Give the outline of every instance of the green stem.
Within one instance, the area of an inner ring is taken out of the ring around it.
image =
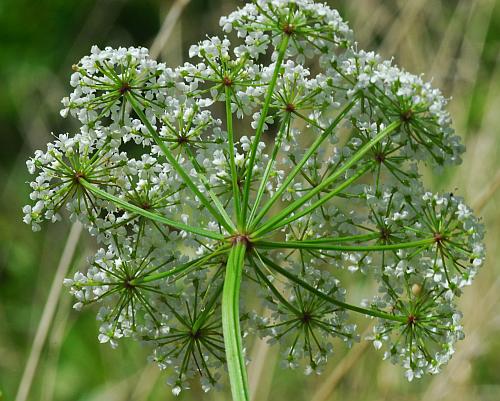
[[[287,241],[283,242],[275,241],[260,241],[252,242],[252,245],[257,248],[270,249],[315,249],[329,251],[352,251],[356,252],[375,251],[395,250],[411,248],[415,248],[428,245],[436,242],[435,238],[422,239],[424,240],[399,243],[394,244],[376,245],[334,245],[326,244],[322,242],[316,243],[313,241],[306,242],[294,241]]]
[[[263,105],[250,152],[250,157],[246,169],[247,173],[245,178],[245,182],[243,194],[242,211],[242,221],[246,222],[247,207],[249,199],[253,170],[256,154],[265,123],[274,90],[285,54],[288,46],[289,36],[284,33],[279,50],[272,78],[268,87],[265,100]]]
[[[380,233],[373,232],[375,233],[357,235],[338,237],[329,237],[315,238],[300,240],[303,243],[331,243],[352,242],[356,242],[370,240],[380,238]]]
[[[80,178],[79,183],[85,188],[100,198],[105,199],[111,202],[127,211],[137,214],[146,218],[181,230],[200,235],[201,236],[217,240],[223,240],[225,237],[221,234],[196,227],[193,227],[183,223],[172,220],[160,215],[153,213],[123,200],[100,189],[82,178]]]
[[[230,232],[235,231],[231,221],[224,217],[224,213],[220,209],[218,211],[213,208],[210,202],[198,188],[187,173],[178,162],[169,149],[161,139],[155,129],[145,115],[134,97],[130,92],[126,92],[125,96],[130,103],[135,112],[139,117],[141,121],[146,127],[154,140],[176,172],[182,178],[184,182],[199,199],[202,203],[213,216],[224,228]],[[221,203],[212,199],[216,205]],[[210,190],[209,192],[210,196],[215,196]]]
[[[331,135],[333,131],[343,119],[345,116],[354,106],[358,98],[355,98],[352,102],[347,105],[338,115],[335,119],[312,144],[304,155],[299,163],[290,171],[285,180],[280,187],[270,199],[268,200],[259,213],[251,223],[251,227],[250,230],[253,230],[283,193],[288,187],[310,158],[324,141],[327,138]]]
[[[251,258],[251,262],[254,268],[256,273],[265,284],[278,299],[281,303],[285,305],[298,316],[300,316],[300,311],[285,298],[277,289],[267,277],[259,268],[255,262],[253,258]],[[262,261],[259,262],[263,263]]]
[[[231,104],[231,88],[226,85],[225,88],[225,95],[226,117],[228,140],[229,151],[230,161],[230,166],[232,186],[235,209],[239,231],[243,229],[243,221],[241,221],[242,216],[241,212],[240,193],[238,182],[237,170],[236,168],[234,146],[234,137],[232,117]]]
[[[376,310],[364,308],[342,302],[325,294],[287,270],[282,268],[281,267],[265,257],[260,255],[254,250],[257,255],[268,267],[314,294],[326,301],[342,308],[366,315],[380,318],[393,321],[406,323],[409,319],[405,316],[398,316]]]
[[[194,167],[198,177],[210,196],[217,209],[220,213],[223,219],[230,224],[234,229],[231,219],[224,208],[224,207],[216,195],[215,195],[210,187],[210,184],[207,178],[205,177],[203,168],[198,162],[195,157],[195,156],[191,150],[187,149],[188,158],[189,158]]]
[[[206,305],[204,305],[204,308],[202,312],[195,321],[193,325],[192,330],[193,332],[197,332],[198,330],[206,320],[209,314],[213,312],[212,308],[216,302],[218,300],[223,289],[223,283],[221,283],[212,296],[208,301]]]
[[[244,357],[243,355],[239,311],[239,296],[246,249],[245,243],[238,241],[231,249],[228,259],[224,284],[222,299],[222,322],[227,364],[230,382],[233,401],[249,401],[248,383]]]
[[[257,230],[253,233],[256,235],[265,231],[279,223],[283,219],[288,216],[314,196],[322,191],[337,179],[360,160],[375,145],[382,140],[401,125],[401,121],[395,121],[389,125],[364,145],[340,168],[321,182],[320,184],[312,189],[305,195],[297,199],[280,213],[272,218]]]
[[[290,124],[291,117],[289,113],[288,113],[281,124],[273,150],[272,154],[269,160],[259,186],[255,200],[248,220],[252,221],[260,204],[263,195],[272,169],[274,165],[284,137],[287,125]]]

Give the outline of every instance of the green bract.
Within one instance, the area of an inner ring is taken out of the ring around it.
[[[205,391],[217,385],[227,365],[234,400],[249,399],[241,331],[257,333],[282,346],[284,366],[291,368],[303,365],[307,373],[321,370],[333,349],[336,336],[348,344],[359,339],[350,312],[378,319],[371,337],[376,348],[385,348],[385,357],[404,366],[408,379],[435,372],[452,356],[455,341],[463,336],[455,300],[473,279],[484,258],[481,226],[461,199],[451,194],[437,195],[424,191],[418,169],[422,161],[435,167],[459,162],[463,147],[451,127],[442,94],[427,83],[371,53],[356,49],[349,29],[335,10],[308,0],[256,0],[220,20],[227,37],[207,39],[189,49],[192,61],[174,69],[150,59],[145,48],[95,48],[74,67],[71,95],[63,100],[63,115],[75,116],[82,124],[76,135],[60,134],[45,152],[37,151],[27,165],[36,178],[31,184],[33,205],[24,207],[25,219],[36,231],[44,220],[57,220],[63,207],[84,224],[101,246],[85,273],[78,273],[66,282],[77,299],[76,308],[92,302],[100,303],[101,341],[116,346],[120,337],[132,337],[152,345],[154,361],[169,372],[174,394],[181,392],[193,375],[199,375]],[[348,284],[338,281],[342,269],[377,280],[380,293],[369,295],[360,306],[349,302]],[[265,307],[251,311],[241,301],[257,293]]]

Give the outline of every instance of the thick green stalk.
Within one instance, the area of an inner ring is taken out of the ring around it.
[[[209,201],[192,180],[188,174],[177,161],[176,159],[169,149],[161,139],[155,129],[145,115],[134,97],[131,93],[126,92],[126,98],[130,103],[135,112],[139,117],[141,121],[146,127],[152,137],[176,172],[182,178],[184,182],[199,199],[206,208],[219,223],[230,232],[234,232],[234,227],[230,219],[228,219],[224,209],[214,209]],[[216,206],[221,203],[216,199],[212,199]],[[211,197],[216,196],[210,191],[208,192]]]
[[[293,180],[300,172],[302,168],[325,140],[331,135],[333,131],[344,118],[345,116],[354,106],[358,98],[355,98],[352,102],[347,105],[338,115],[335,119],[311,145],[298,164],[290,171],[285,180],[272,197],[268,200],[259,213],[251,223],[251,227],[250,230],[253,230],[283,193],[286,190]]]
[[[404,316],[398,316],[384,312],[360,307],[340,301],[325,294],[301,279],[288,270],[281,267],[269,259],[259,254],[254,250],[260,260],[272,270],[273,270],[321,298],[330,303],[338,306],[344,309],[353,311],[364,315],[371,316],[393,321],[404,323],[408,322],[408,318]]]
[[[231,89],[229,86],[225,86],[225,95],[226,117],[228,140],[230,163],[231,178],[234,202],[236,216],[237,216],[238,229],[241,230],[243,229],[243,221],[241,221],[242,216],[241,211],[240,191],[239,189],[237,172],[235,160],[234,143],[234,137],[232,117],[231,104]]]
[[[169,219],[163,216],[138,207],[104,191],[90,183],[83,178],[79,178],[79,182],[82,186],[95,195],[103,199],[105,199],[130,212],[135,213],[148,219],[185,231],[200,235],[201,236],[217,240],[223,240],[225,237],[221,234],[196,227],[191,226],[186,224]]]
[[[359,149],[351,158],[332,174],[325,179],[318,185],[310,190],[307,194],[297,199],[281,212],[272,218],[254,232],[254,235],[258,235],[263,232],[267,231],[299,208],[313,197],[320,193],[354,165],[374,146],[395,130],[399,128],[402,122],[400,121],[395,121],[389,125]]]
[[[233,401],[249,401],[248,383],[244,357],[242,347],[242,343],[240,327],[239,304],[239,298],[241,281],[246,249],[246,244],[241,241],[237,241],[231,249],[228,259],[224,284],[222,299],[222,323],[226,355],[227,364]]]
[[[247,213],[247,207],[249,199],[253,170],[255,162],[256,154],[267,116],[272,97],[281,67],[288,45],[289,39],[289,35],[283,34],[281,43],[276,61],[276,63],[272,77],[268,87],[265,99],[252,144],[250,152],[250,157],[246,167],[247,171],[243,193],[242,212],[242,221],[245,222]]]
[[[313,240],[308,242],[292,241],[279,242],[277,241],[256,241],[251,244],[256,248],[273,249],[312,249],[330,251],[351,251],[355,252],[376,251],[395,250],[413,248],[429,245],[436,242],[435,237],[421,240],[400,243],[377,245],[333,245],[321,242],[315,244]]]

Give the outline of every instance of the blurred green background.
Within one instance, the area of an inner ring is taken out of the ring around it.
[[[116,351],[98,343],[94,309],[78,313],[71,309],[72,301],[64,288],[59,294],[62,275],[84,266],[95,245],[88,236],[66,222],[47,226],[38,234],[22,223],[21,207],[27,202],[29,177],[24,163],[31,154],[51,139],[50,132],[62,132],[76,128],[75,121],[59,118],[60,99],[69,92],[71,65],[88,53],[92,44],[103,46],[153,45],[159,56],[172,66],[182,63],[190,44],[219,31],[217,18],[244,2],[232,0],[78,0],[0,0],[0,251],[0,400],[28,400],[57,401],[174,400],[164,376],[146,361],[147,351],[132,341],[124,342]],[[253,399],[261,401],[394,400],[499,401],[500,397],[500,268],[500,211],[500,0],[329,0],[329,4],[338,9],[354,30],[361,47],[376,50],[413,73],[423,73],[452,98],[450,106],[456,129],[462,136],[468,150],[461,166],[437,175],[430,171],[425,176],[426,185],[434,190],[452,190],[465,198],[483,218],[487,229],[488,260],[474,286],[467,290],[461,301],[467,338],[459,344],[455,357],[442,374],[411,383],[405,381],[402,369],[381,360],[380,353],[362,343],[347,352],[341,344],[322,376],[306,377],[299,371],[284,371],[277,366],[277,351],[251,338],[247,339],[247,350],[252,359],[249,370]],[[192,390],[181,394],[180,400],[229,400],[228,392],[216,392],[204,395],[196,383]],[[363,294],[365,283],[350,283],[347,287],[355,294]]]

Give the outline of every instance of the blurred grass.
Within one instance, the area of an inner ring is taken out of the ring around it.
[[[468,148],[463,165],[438,175],[427,172],[425,181],[432,190],[452,190],[480,209],[487,228],[488,261],[475,283],[462,298],[467,339],[459,344],[455,358],[441,375],[412,383],[405,382],[401,369],[380,360],[382,356],[369,346],[359,351],[351,369],[341,344],[322,377],[306,377],[300,372],[284,371],[276,366],[277,350],[268,348],[261,342],[247,344],[253,359],[249,374],[255,387],[254,400],[309,400],[321,396],[315,392],[322,387],[324,400],[410,400],[497,401],[500,397],[500,283],[498,273],[500,226],[500,158],[500,0],[331,0],[328,4],[339,9],[354,30],[361,47],[378,51],[414,73],[422,72],[452,98],[450,108],[457,128]],[[52,132],[75,129],[72,120],[62,120],[58,114],[60,98],[68,92],[71,65],[88,52],[92,44],[117,46],[139,45],[150,46],[173,2],[156,0],[82,0],[75,2],[60,0],[0,0],[0,125],[3,139],[0,154],[0,392],[0,399],[13,401],[69,229],[66,223],[46,226],[41,233],[34,234],[21,221],[21,208],[28,196],[27,173],[23,163],[35,149],[44,147]],[[174,398],[155,367],[146,363],[147,352],[134,342],[125,342],[117,351],[98,344],[94,310],[74,313],[69,295],[63,290],[28,400],[57,401],[169,400]],[[218,17],[234,8],[237,0],[192,0],[173,29],[172,36],[160,53],[173,66],[183,61],[190,43],[219,32]],[[79,241],[71,269],[81,268],[94,245],[84,234]],[[227,393],[203,394],[195,384],[192,390],[181,395],[179,400],[229,400]],[[357,297],[367,291],[368,283],[349,283],[353,296]]]

